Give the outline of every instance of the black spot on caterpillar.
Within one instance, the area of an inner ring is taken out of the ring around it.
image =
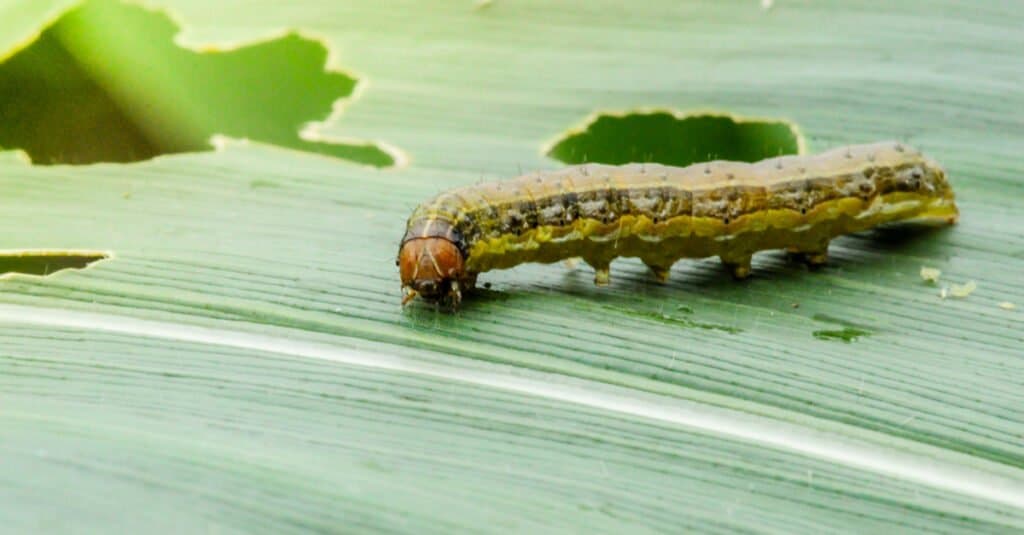
[[[550,263],[579,256],[596,270],[595,284],[608,285],[610,262],[617,257],[639,257],[661,281],[667,279],[671,266],[679,259],[718,256],[737,278],[749,276],[752,254],[763,249],[784,249],[801,254],[810,264],[824,263],[831,238],[899,220],[922,219],[954,223],[958,216],[953,192],[940,165],[895,141],[841,148],[811,156],[785,156],[752,163],[717,161],[677,167],[646,163],[616,166],[589,164],[451,190],[419,206],[408,220],[398,257],[405,303],[418,295],[428,301],[458,305],[463,291],[473,288],[479,273],[529,262]]]

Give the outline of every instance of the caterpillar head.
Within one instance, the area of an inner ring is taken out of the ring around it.
[[[447,239],[438,237],[424,237],[407,240],[401,247],[398,258],[403,294],[403,305],[409,302],[417,296],[428,302],[456,306],[461,302],[461,284],[469,279],[465,271],[463,256],[455,244]]]

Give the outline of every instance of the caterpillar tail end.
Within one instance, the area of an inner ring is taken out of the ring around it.
[[[946,223],[949,225],[953,225],[958,223],[960,214],[957,206],[953,202],[950,198],[950,209],[946,218]]]
[[[930,201],[925,210],[915,217],[916,220],[929,224],[940,225],[944,223],[948,225],[953,225],[958,223],[960,214],[959,208],[957,206],[951,189],[948,189],[944,195]]]

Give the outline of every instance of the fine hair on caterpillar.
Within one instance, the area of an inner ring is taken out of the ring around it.
[[[958,217],[954,194],[942,168],[916,150],[892,141],[844,147],[811,156],[785,156],[754,162],[713,161],[678,167],[648,163],[619,165],[586,164],[449,190],[416,208],[408,221],[398,257],[404,304],[418,296],[426,301],[457,306],[464,292],[473,289],[479,273],[529,262],[550,263],[578,256],[595,269],[595,283],[600,286],[610,283],[609,263],[617,257],[639,257],[660,281],[667,280],[671,266],[680,259],[717,256],[737,279],[750,276],[752,254],[761,250],[786,249],[813,265],[824,263],[831,238],[897,221],[914,220],[955,223]]]

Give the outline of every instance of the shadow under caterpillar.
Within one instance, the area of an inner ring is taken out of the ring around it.
[[[637,163],[618,166],[587,164],[450,190],[419,206],[409,218],[398,256],[404,304],[418,296],[427,301],[458,306],[463,292],[473,288],[479,273],[529,262],[551,263],[578,256],[594,268],[596,285],[608,285],[610,262],[617,257],[639,257],[660,281],[666,280],[672,265],[680,259],[718,256],[737,279],[749,276],[752,255],[759,250],[784,249],[802,255],[809,264],[824,264],[831,238],[893,222],[911,219],[953,224],[959,218],[953,192],[940,165],[915,150],[894,141],[840,148],[811,156],[783,156],[753,163],[714,161],[681,167]]]

